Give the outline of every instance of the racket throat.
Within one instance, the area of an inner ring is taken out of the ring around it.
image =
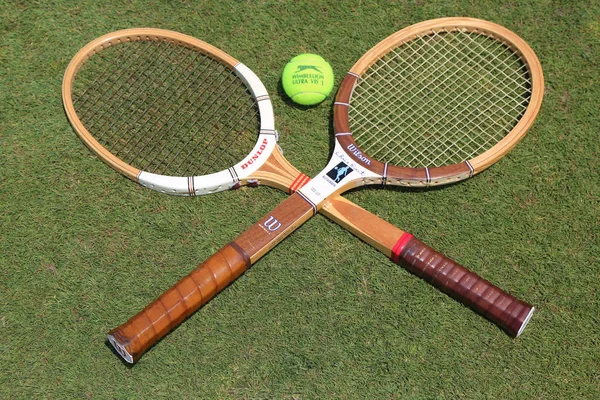
[[[326,167],[315,177],[297,192],[310,202],[316,205],[317,209],[320,209],[323,202],[328,198],[332,196],[356,187],[368,184],[382,183],[382,176],[371,171],[354,160],[348,153],[352,149],[346,149],[337,141],[332,155]]]

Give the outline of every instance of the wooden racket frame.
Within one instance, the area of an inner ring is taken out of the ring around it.
[[[171,31],[152,28],[133,28],[113,32],[102,36],[85,45],[73,58],[65,71],[62,88],[62,94],[65,111],[72,125],[82,140],[96,155],[113,168],[136,182],[141,171],[117,158],[96,140],[81,121],[75,110],[71,91],[75,77],[83,64],[91,57],[97,53],[111,46],[126,42],[146,40],[166,41],[194,48],[205,54],[209,54],[220,60],[223,64],[231,68],[240,62],[219,49],[207,43],[187,35]]]
[[[348,153],[357,163],[379,175],[386,176],[381,183],[386,184],[409,186],[421,186],[440,185],[465,179],[484,170],[508,153],[523,137],[532,125],[540,109],[544,91],[544,81],[541,65],[535,53],[525,41],[505,27],[484,20],[460,17],[450,17],[431,20],[410,26],[395,33],[380,42],[358,60],[343,79],[337,94],[334,109],[334,129],[337,139],[344,148],[352,145],[363,154],[351,134],[351,127],[349,121],[349,110],[352,94],[361,76],[375,63],[391,51],[405,42],[440,31],[454,31],[458,30],[486,35],[500,41],[512,49],[519,56],[529,72],[532,86],[531,98],[526,110],[518,124],[501,140],[488,150],[472,159],[448,166],[425,168],[410,168],[387,165],[377,160],[370,159],[368,164],[353,152]]]
[[[294,193],[283,203],[236,239],[225,246],[162,296],[124,324],[109,333],[109,340],[122,357],[129,362],[134,362],[154,343],[241,274],[275,245],[313,215],[316,210],[298,190],[310,180],[294,168],[276,147],[257,171],[240,183],[256,181]],[[532,306],[504,292],[453,261],[436,252],[412,236],[336,194],[332,194],[318,204],[318,210],[385,254],[393,260],[496,323],[513,336],[518,336],[527,324],[534,310]],[[89,57],[105,48],[124,41],[148,39],[155,40],[167,40],[193,47],[217,57],[226,65],[235,68],[237,60],[211,45],[186,35],[158,29],[145,28],[120,31],[103,36],[84,47],[76,56],[67,69],[63,85],[63,96],[66,112],[73,126],[86,145],[111,167],[137,182],[141,171],[116,158],[95,139],[80,121],[74,109],[70,89],[77,71]],[[280,223],[281,229],[267,232],[273,218]]]
[[[75,55],[65,71],[62,88],[63,104],[70,122],[80,138],[89,149],[108,165],[131,180],[139,183],[140,170],[126,163],[114,155],[98,142],[81,121],[76,112],[71,91],[77,73],[83,64],[93,55],[111,46],[125,42],[144,40],[161,40],[195,48],[201,52],[215,58],[231,69],[240,64],[238,60],[218,48],[191,36],[168,30],[152,28],[132,28],[109,33],[90,42]],[[381,252],[389,258],[394,258],[393,250],[400,237],[407,233],[339,195],[328,200],[320,212]],[[311,179],[299,171],[286,160],[278,146],[274,146],[274,150],[259,169],[251,175],[240,180],[240,185],[259,183],[290,193],[294,192]]]

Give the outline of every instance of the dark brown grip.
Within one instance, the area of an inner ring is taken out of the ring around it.
[[[517,337],[523,330],[529,321],[534,310],[532,306],[503,291],[489,282],[463,267],[454,261],[437,252],[420,241],[410,235],[403,247],[394,259],[398,263],[416,275],[431,283],[442,291],[476,311],[497,324],[513,337]]]
[[[250,259],[239,246],[232,242],[221,249],[140,312],[125,323],[109,332],[109,340],[122,357],[128,362],[133,363],[150,347],[180,323],[248,269],[250,265]]]

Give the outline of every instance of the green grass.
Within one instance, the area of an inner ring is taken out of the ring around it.
[[[0,399],[53,398],[303,398],[490,398],[595,399],[600,397],[600,236],[600,120],[598,116],[600,48],[600,7],[596,1],[416,1],[412,2],[240,1],[81,1],[2,1],[0,5]],[[535,305],[538,311],[521,337],[513,340],[485,319],[432,288],[325,218],[317,215],[144,356],[133,368],[121,363],[106,343],[106,331],[122,322],[286,197],[269,188],[247,189],[199,198],[172,198],[137,186],[98,161],[80,142],[64,115],[60,94],[62,75],[72,56],[89,40],[116,29],[144,26],[172,29],[203,39],[242,60],[261,77],[273,97],[282,146],[291,162],[310,175],[316,174],[328,160],[332,97],[316,108],[293,108],[280,92],[279,75],[289,58],[303,52],[318,52],[333,64],[337,84],[356,59],[381,39],[403,27],[430,18],[456,15],[479,17],[504,25],[524,38],[538,54],[545,72],[546,92],[542,110],[532,130],[513,152],[486,172],[466,182],[441,189],[419,191],[363,189],[347,194],[348,198],[415,235],[501,287]]]

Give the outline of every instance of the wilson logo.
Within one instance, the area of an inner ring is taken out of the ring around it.
[[[282,225],[275,217],[271,216],[263,223],[264,228],[271,232],[277,231],[281,226]]]
[[[242,170],[253,164],[257,159],[259,159],[264,152],[267,146],[268,142],[269,141],[265,138],[262,143],[258,150],[243,164],[242,163],[241,168]]]
[[[363,154],[354,144],[349,144],[347,147],[348,150],[361,161],[367,165],[371,165],[371,160],[364,155]]]

